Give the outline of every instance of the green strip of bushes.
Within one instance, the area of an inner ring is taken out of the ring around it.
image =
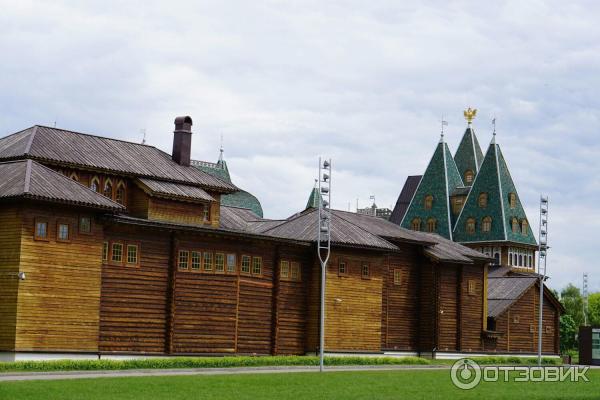
[[[267,356],[261,357],[239,356],[228,356],[224,357],[179,357],[121,360],[71,360],[0,362],[0,372],[27,372],[117,370],[147,369],[221,368],[244,367],[316,366],[320,363],[318,357],[312,356]],[[429,365],[452,364],[455,360],[432,360],[416,357],[363,357],[357,356],[339,357],[331,356],[325,358],[325,364],[329,366],[358,366],[381,365]],[[499,364],[535,365],[538,359],[532,358],[506,357],[478,357],[473,359],[482,365]],[[556,365],[561,363],[559,359],[544,358],[542,362],[546,365]]]

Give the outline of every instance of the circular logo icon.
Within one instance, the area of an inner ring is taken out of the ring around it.
[[[454,385],[459,388],[465,390],[471,389],[477,386],[481,380],[482,374],[480,366],[474,361],[470,359],[458,359],[453,365],[451,369],[451,379]]]

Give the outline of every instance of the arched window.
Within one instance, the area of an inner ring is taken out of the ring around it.
[[[479,194],[478,203],[480,208],[486,208],[488,203],[488,194],[486,193],[481,193]]]
[[[518,222],[517,218],[513,218],[512,221],[512,232],[514,233],[518,233],[520,228],[519,226],[519,222]]]
[[[470,185],[473,182],[474,178],[474,174],[472,170],[466,170],[464,174],[464,182],[466,185]]]
[[[95,176],[91,179],[90,184],[90,189],[95,192],[99,192],[100,190],[100,185],[98,177]]]
[[[123,181],[119,181],[116,191],[115,196],[115,201],[119,203],[120,204],[124,204],[125,200],[125,185]]]
[[[533,268],[533,259],[532,255],[530,255],[528,256],[529,260],[529,267],[532,268]]]
[[[112,199],[113,192],[113,188],[112,181],[109,179],[107,179],[104,184],[103,194],[104,196]]]
[[[521,233],[524,235],[528,235],[528,221],[525,219],[523,219],[521,223]]]
[[[475,233],[476,223],[475,219],[473,218],[468,218],[466,222],[466,230],[468,234],[473,234]]]
[[[494,255],[495,265],[500,265],[500,255],[497,251]]]
[[[71,172],[69,176],[69,178],[73,180],[78,182],[79,180],[79,178],[76,172]]]
[[[427,221],[427,231],[430,232],[436,232],[437,224],[437,222],[435,218],[429,218]]]
[[[523,266],[523,259],[521,254],[519,254],[518,259],[518,264],[519,266]]]
[[[433,196],[431,195],[426,195],[424,201],[424,206],[425,210],[430,210],[432,209],[433,201]]]
[[[417,231],[421,231],[421,219],[419,218],[414,218],[411,224],[412,230]]]
[[[517,198],[515,193],[511,192],[508,196],[509,196],[509,204],[511,209],[512,209],[516,208],[517,204]]]
[[[489,232],[491,231],[492,219],[491,217],[487,216],[483,218],[482,223],[482,232]]]

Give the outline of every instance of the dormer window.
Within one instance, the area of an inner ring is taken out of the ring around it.
[[[515,193],[512,192],[508,194],[509,200],[509,204],[511,209],[513,209],[517,207],[517,197]]]
[[[111,180],[109,179],[108,178],[105,182],[104,186],[103,193],[104,196],[112,199],[113,191],[113,185]]]
[[[525,219],[523,219],[521,223],[521,233],[526,236],[527,234],[528,236],[528,221]]]
[[[474,174],[472,170],[466,170],[464,174],[464,183],[467,185],[471,185],[474,179]]]
[[[491,217],[487,216],[483,218],[482,223],[482,232],[489,232],[491,231],[492,219]]]
[[[478,200],[478,204],[480,208],[486,208],[488,204],[488,194],[486,193],[480,193],[479,196]]]
[[[426,210],[430,210],[432,209],[433,201],[433,196],[431,195],[426,195],[424,201],[424,209]]]
[[[205,204],[203,208],[203,221],[205,222],[209,222],[210,220],[210,204]]]
[[[466,232],[469,234],[473,234],[475,233],[476,223],[475,219],[473,218],[468,218],[466,222]]]
[[[419,218],[414,218],[411,223],[411,229],[415,231],[421,231],[421,219]]]
[[[79,182],[79,178],[76,172],[71,172],[71,175],[70,173],[69,178],[77,182]]]
[[[516,234],[517,233],[519,233],[520,227],[519,228],[519,223],[517,218],[513,218],[512,221],[512,232]]]
[[[437,226],[437,222],[435,218],[429,218],[427,221],[427,231],[432,233],[437,231],[436,230]]]

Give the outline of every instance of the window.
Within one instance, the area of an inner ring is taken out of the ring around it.
[[[105,183],[103,191],[103,194],[104,196],[112,199],[113,189],[112,183],[109,178]]]
[[[365,279],[370,277],[370,272],[369,265],[367,264],[362,264],[361,269],[361,278]]]
[[[136,265],[138,264],[138,245],[127,244],[127,264],[131,264]]]
[[[76,172],[71,172],[71,175],[70,173],[69,178],[77,182],[79,181],[79,178]]]
[[[480,193],[479,196],[478,200],[478,204],[480,208],[486,208],[488,203],[488,194],[486,193]]]
[[[545,332],[548,333],[552,333],[552,326],[550,325],[546,325],[545,328]]]
[[[433,196],[431,195],[426,195],[424,201],[424,206],[425,210],[430,210],[432,209],[433,201]]]
[[[430,232],[435,232],[436,230],[436,219],[434,218],[429,218],[427,221],[427,231]]]
[[[216,253],[215,256],[215,272],[220,273],[224,273],[225,271],[224,258],[224,254],[222,253]]]
[[[189,251],[185,250],[179,250],[178,257],[178,266],[179,270],[187,270],[188,268]]]
[[[116,190],[115,197],[115,201],[120,204],[124,205],[125,203],[125,186],[123,182],[119,182],[119,183]]]
[[[415,231],[421,231],[421,219],[419,218],[414,218],[412,221],[411,225],[411,229]]]
[[[208,222],[210,221],[210,206],[209,204],[205,204],[203,208],[203,221]]]
[[[44,220],[36,220],[35,225],[34,239],[39,240],[47,240],[48,238],[48,222]]]
[[[469,234],[473,234],[475,233],[476,223],[475,219],[473,218],[468,218],[466,222],[466,232]]]
[[[250,273],[251,257],[246,255],[242,255],[241,264],[241,272],[244,273],[248,274]]]
[[[521,231],[522,235],[528,236],[528,221],[525,219],[523,219],[521,223]]]
[[[69,224],[65,223],[59,223],[57,227],[57,241],[69,241],[70,239],[70,233],[69,228],[70,228]]]
[[[477,282],[476,280],[469,280],[468,283],[468,294],[470,295],[474,295],[476,294]]]
[[[496,320],[492,317],[487,317],[487,330],[490,331],[496,331]]]
[[[499,252],[495,252],[494,255],[494,264],[496,265],[500,265],[500,254]]]
[[[262,272],[262,257],[253,257],[253,263],[252,274],[255,275],[260,275]]]
[[[191,269],[197,271],[200,269],[201,263],[201,252],[196,251],[192,251],[191,254]]]
[[[212,271],[213,267],[212,262],[212,253],[208,252],[204,252],[204,258],[203,267],[204,271],[208,272]]]
[[[121,263],[123,259],[123,244],[119,243],[113,243],[112,246],[111,257],[111,261],[115,263]]]
[[[509,204],[511,209],[512,209],[516,208],[517,204],[517,199],[516,194],[511,192],[508,196],[509,196]]]
[[[520,317],[517,315],[513,317],[513,323],[518,324],[520,321]]]
[[[456,197],[452,203],[453,209],[453,213],[456,215],[458,215],[462,209],[464,200],[463,197]]]
[[[236,254],[227,254],[227,272],[230,273],[235,273],[236,271]]]
[[[300,279],[300,263],[296,262],[292,262],[291,265],[291,279],[295,281],[299,281]]]
[[[517,218],[513,218],[512,221],[512,232],[514,233],[518,233],[520,229],[519,226],[519,224]]]
[[[289,278],[289,262],[287,261],[281,261],[280,264],[280,277],[283,278]]]
[[[472,170],[466,170],[464,174],[464,183],[470,186],[474,179],[474,174]]]
[[[347,273],[347,267],[345,262],[341,261],[340,261],[338,265],[338,275],[346,275]]]
[[[534,268],[533,262],[533,258],[532,255],[530,255],[528,256],[529,260],[529,266],[530,268]]]
[[[79,222],[79,232],[82,233],[87,234],[91,233],[91,218],[89,217],[80,217]]]
[[[90,184],[90,189],[95,192],[99,192],[100,190],[100,185],[98,177],[94,176],[91,181]]]
[[[402,283],[402,273],[401,269],[394,269],[393,272],[393,279],[394,285],[401,285]]]
[[[491,231],[492,219],[491,217],[487,216],[483,218],[482,223],[482,232],[489,232]]]
[[[102,261],[108,261],[109,245],[109,243],[107,242],[103,242],[102,257]]]

